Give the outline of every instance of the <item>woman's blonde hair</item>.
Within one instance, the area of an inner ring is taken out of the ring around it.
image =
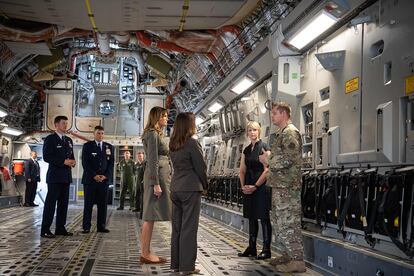
[[[258,130],[258,138],[260,138],[261,134],[261,127],[259,123],[255,121],[250,121],[247,123],[246,130],[246,136],[248,136],[248,129],[253,129]]]
[[[163,135],[163,132],[161,128],[158,124],[158,122],[163,115],[168,114],[168,113],[166,109],[162,107],[156,106],[150,110],[148,121],[144,129],[144,134],[153,129],[154,130],[161,136]]]

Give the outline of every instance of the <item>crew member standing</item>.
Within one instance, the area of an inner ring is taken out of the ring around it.
[[[25,161],[25,179],[26,183],[25,196],[25,200],[24,207],[39,206],[33,202],[36,196],[37,186],[38,186],[38,182],[40,182],[40,167],[36,159],[37,159],[37,154],[35,151],[31,151],[30,156],[31,154],[31,158]]]
[[[135,164],[136,188],[135,186],[135,207],[134,212],[140,212],[140,218],[142,218],[143,200],[143,182],[145,167],[144,152],[138,152],[136,156],[137,157],[137,161]]]
[[[49,163],[46,179],[48,190],[44,206],[41,231],[41,237],[49,238],[53,238],[57,235],[69,236],[74,235],[65,229],[69,197],[69,187],[72,182],[72,174],[71,170],[76,164],[73,151],[73,140],[65,135],[67,130],[68,120],[67,116],[57,116],[54,120],[54,125],[56,129],[56,132],[47,136],[44,142],[43,151],[43,158],[45,162]],[[53,221],[56,205],[57,202],[56,224],[55,235],[50,231],[50,227]]]
[[[276,266],[276,271],[285,273],[290,272],[306,272],[303,253],[303,247],[301,229],[301,185],[302,145],[300,133],[290,120],[291,108],[287,103],[280,102],[272,104],[272,123],[278,127],[274,141],[271,147],[271,154],[269,159],[267,154],[263,149],[263,154],[259,156],[259,160],[264,164],[269,166],[270,173],[268,177],[268,183],[272,188],[272,209],[271,220],[277,237],[276,242],[276,246],[282,250],[282,256],[271,260],[270,264]]]
[[[84,201],[83,224],[83,233],[90,233],[92,212],[94,203],[97,203],[97,232],[101,232],[106,233],[111,232],[106,228],[107,206],[107,201],[108,187],[113,177],[114,158],[112,145],[103,141],[104,135],[104,128],[101,126],[96,126],[94,130],[94,141],[89,141],[83,145],[82,154],[82,165],[84,170],[82,180],[84,187]]]
[[[118,165],[121,172],[121,185],[120,204],[117,210],[123,210],[124,208],[124,203],[127,190],[129,193],[130,210],[133,210],[135,202],[134,199],[134,195],[135,195],[133,190],[134,182],[134,169],[135,165],[132,159],[131,158],[131,154],[129,151],[125,151],[127,152],[124,152],[124,160],[121,160]]]

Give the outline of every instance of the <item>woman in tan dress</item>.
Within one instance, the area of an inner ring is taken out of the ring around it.
[[[171,215],[170,186],[171,170],[168,155],[169,151],[167,142],[165,141],[162,129],[167,125],[168,116],[167,115],[167,110],[161,107],[153,107],[149,114],[148,122],[144,130],[142,137],[145,152],[147,159],[146,168],[144,174],[143,216],[144,221],[141,234],[141,253],[140,262],[151,264],[165,263],[166,259],[157,256],[151,253],[150,246],[154,224],[155,221],[171,221]]]

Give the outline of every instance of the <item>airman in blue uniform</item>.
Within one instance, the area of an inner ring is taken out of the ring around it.
[[[57,235],[69,236],[74,234],[67,231],[65,227],[66,221],[69,197],[69,187],[72,182],[72,175],[71,170],[76,164],[73,151],[73,143],[72,139],[66,136],[68,118],[65,116],[57,116],[54,121],[56,132],[46,137],[43,148],[43,160],[49,164],[46,179],[48,189],[43,212],[43,216],[41,230],[41,237],[49,238],[53,238]],[[55,235],[50,231],[50,227],[53,221],[56,205],[57,203],[56,226]]]
[[[83,145],[82,154],[82,165],[84,170],[82,180],[84,187],[84,201],[83,224],[83,233],[90,233],[92,212],[94,203],[97,203],[97,231],[106,233],[110,231],[106,228],[107,206],[107,197],[109,184],[112,183],[114,164],[113,147],[110,143],[103,142],[104,132],[104,128],[101,126],[96,126],[94,132],[94,141],[89,141]]]

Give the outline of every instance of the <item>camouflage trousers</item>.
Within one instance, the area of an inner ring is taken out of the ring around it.
[[[300,193],[287,188],[282,188],[272,187],[272,208],[270,217],[273,228],[273,232],[276,236],[276,246],[282,250],[282,254],[285,254],[295,260],[303,260],[303,246],[301,230],[301,204]]]

